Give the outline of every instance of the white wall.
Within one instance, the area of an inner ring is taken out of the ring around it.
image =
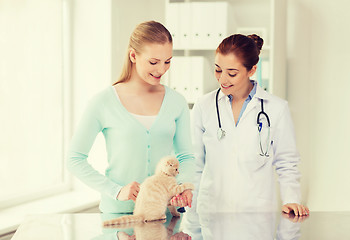
[[[325,1],[313,0],[288,0],[287,36],[287,49],[288,53],[287,74],[287,93],[295,125],[298,145],[302,158],[301,170],[303,175],[302,181],[304,200],[313,211],[333,210],[331,211],[350,210],[350,190],[349,186],[350,178],[349,144],[350,140],[350,95],[346,92],[350,87],[349,55],[350,51],[349,41],[350,37],[350,29],[348,25],[350,21],[350,16],[347,11],[350,7],[350,2],[346,0]]]
[[[72,56],[73,60],[72,65],[72,69],[73,91],[74,89],[73,97],[75,104],[75,108],[81,109],[81,106],[86,104],[87,100],[95,93],[103,89],[109,85],[111,81],[111,34],[110,30],[111,26],[111,2],[108,0],[104,1],[92,0],[74,0],[72,6],[72,52],[73,50]],[[77,118],[77,112],[74,112],[74,121],[76,124]]]
[[[30,199],[38,198],[38,192],[42,193],[46,190],[63,185],[62,172],[62,160],[63,156],[62,147],[63,128],[61,120],[66,111],[62,106],[63,95],[62,82],[62,30],[62,6],[61,1],[32,0],[30,4],[24,0],[13,1],[9,0],[0,0],[0,7],[0,126],[1,131],[0,144],[0,208]],[[39,176],[36,170],[41,168],[45,169]],[[20,190],[14,186],[21,186]],[[9,199],[18,199],[14,201]]]
[[[72,40],[72,83],[73,90],[72,94],[73,100],[72,117],[73,132],[78,124],[83,111],[91,97],[98,92],[111,85],[111,0],[102,1],[96,0],[76,0],[71,2]],[[96,139],[88,159],[91,164],[98,170],[102,172],[107,164],[107,157],[103,135],[100,133]],[[75,180],[75,187],[87,187]]]

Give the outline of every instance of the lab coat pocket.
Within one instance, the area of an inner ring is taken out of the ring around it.
[[[252,156],[249,160],[247,159],[245,160],[240,162],[240,167],[244,169],[250,173],[256,172],[257,171],[264,167],[269,161],[271,159],[268,157],[259,155],[259,153],[257,153],[253,158]]]
[[[257,166],[256,170],[257,170],[264,166],[267,162],[272,161],[273,157],[273,139],[274,133],[273,128],[270,128],[270,132],[263,137],[259,139],[259,142],[257,152]]]
[[[269,146],[263,149],[262,150],[259,146],[259,149],[256,155],[256,165],[254,170],[256,171],[263,167],[268,163],[270,162],[272,165],[273,153],[273,142],[274,141],[270,140]]]
[[[259,152],[257,155],[257,161],[254,171],[256,171],[260,169],[261,168],[266,165],[266,163],[270,161],[271,157],[269,156],[261,155]]]

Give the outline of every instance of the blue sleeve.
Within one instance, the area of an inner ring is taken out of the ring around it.
[[[102,117],[101,110],[102,105],[97,101],[90,101],[90,102],[82,117],[78,126],[72,138],[69,149],[67,159],[67,167],[69,171],[87,185],[96,190],[115,199],[117,195],[122,187],[112,181],[104,175],[95,170],[87,161],[88,155],[98,133],[102,131],[103,129],[101,122]]]
[[[182,107],[182,111],[180,115],[176,120],[176,131],[174,137],[174,149],[176,156],[180,163],[180,173],[178,177],[177,176],[177,181],[181,183],[189,182],[193,183],[194,167],[194,158],[192,144],[191,136],[190,119],[190,115],[187,103],[183,98]]]

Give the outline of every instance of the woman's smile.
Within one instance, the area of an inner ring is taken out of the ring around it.
[[[222,88],[227,89],[235,85],[227,85],[221,84],[221,86]]]
[[[162,75],[156,76],[150,73],[150,75],[154,78],[158,80],[160,79]]]

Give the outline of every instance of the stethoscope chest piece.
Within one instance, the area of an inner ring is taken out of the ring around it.
[[[217,136],[218,140],[221,140],[226,134],[226,133],[222,128],[218,128],[217,132]]]

